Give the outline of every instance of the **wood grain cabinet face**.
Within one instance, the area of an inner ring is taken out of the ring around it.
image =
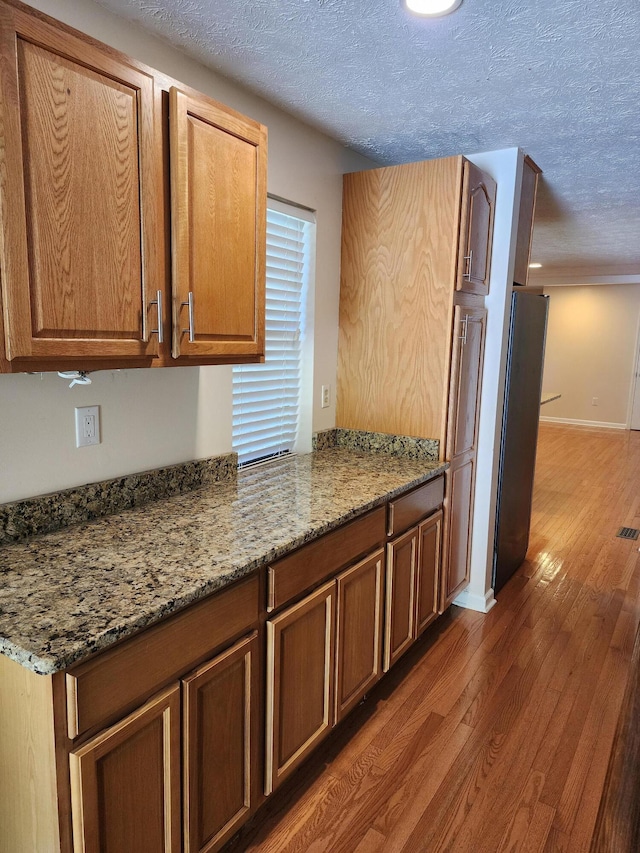
[[[267,128],[195,92],[182,92],[171,79],[34,11],[0,2],[0,303],[0,370],[8,372],[24,370],[91,369],[258,361],[264,355]],[[169,216],[171,221],[172,280],[167,273]]]
[[[486,328],[486,309],[455,306],[455,342],[450,391],[449,430],[447,438],[447,454],[450,460],[450,467],[446,474],[448,486],[446,492],[447,514],[445,538],[445,564],[441,608],[445,608],[468,583],[470,575],[470,544],[473,522],[473,502],[475,483],[478,430],[480,407],[480,395]]]
[[[419,545],[418,550],[416,604],[415,633],[417,639],[424,631],[437,617],[439,613],[439,589],[441,564],[442,530],[443,512],[439,511],[420,523],[418,530]]]
[[[439,439],[444,421],[450,350],[450,303],[455,287],[462,181],[462,157],[453,157],[347,174],[344,178],[339,337],[336,411],[337,427]]]
[[[415,607],[417,559],[418,555],[418,535],[417,528],[413,528],[387,545],[385,628],[384,670],[386,672],[411,645],[415,637]]]
[[[459,263],[456,290],[486,296],[489,291],[490,266],[496,191],[496,183],[470,161],[465,161],[464,165],[462,217],[459,251]]]
[[[253,775],[256,769],[258,656],[257,634],[254,633],[183,679],[184,741],[184,853],[210,853],[219,849],[247,818],[253,802],[255,787]]]
[[[180,801],[180,687],[175,685],[117,724],[70,753],[72,808],[74,832],[74,853],[118,853],[128,851],[139,853],[181,853]]]
[[[439,439],[443,459],[448,425],[454,300],[478,301],[488,292],[496,183],[463,157],[451,157],[348,174],[344,178],[340,310],[336,420],[339,427]]]
[[[0,254],[6,359],[59,359],[72,357],[151,360],[159,353],[156,291],[159,287],[158,248],[164,241],[161,218],[161,128],[156,110],[153,77],[45,22],[3,5],[0,9],[2,143],[0,147],[0,193],[2,208],[1,250]]]
[[[264,353],[264,307],[266,220],[266,133],[262,126],[225,111],[208,99],[191,97],[174,87],[170,93],[170,127],[174,338],[172,355],[229,356],[258,356]]]
[[[447,558],[443,579],[441,609],[445,609],[459,593],[468,585],[470,574],[470,544],[472,528],[472,511],[474,491],[476,462],[475,456],[463,457],[451,464],[451,468],[447,471],[449,516],[445,538]]]
[[[336,660],[336,722],[340,721],[364,696],[381,677],[383,612],[384,606],[384,550],[380,550],[339,575],[337,579]]]
[[[514,270],[514,283],[525,286],[528,280],[529,265],[533,231],[536,198],[539,175],[541,171],[531,158],[526,156],[524,160],[521,193],[518,220],[518,228],[516,242]]]
[[[333,724],[335,612],[336,583],[332,581],[267,622],[267,652],[266,767],[265,794],[271,793],[327,734]]]
[[[387,553],[386,616],[384,659],[384,671],[388,670],[408,649],[413,643],[439,615],[439,592],[441,567],[443,511],[439,510],[388,544]]]
[[[454,341],[450,385],[447,442],[447,457],[451,460],[465,453],[477,451],[480,396],[482,377],[487,312],[484,307],[465,307],[456,305],[454,311]]]

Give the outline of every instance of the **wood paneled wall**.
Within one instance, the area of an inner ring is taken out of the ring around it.
[[[460,211],[462,157],[452,157],[350,174],[344,178],[342,262],[337,394],[337,425],[341,427],[433,438],[444,437],[450,356],[452,293],[456,270]]]

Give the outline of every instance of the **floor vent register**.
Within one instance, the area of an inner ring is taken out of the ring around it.
[[[640,535],[640,530],[634,528],[628,527],[621,527],[616,535],[619,538],[630,540],[637,540]]]

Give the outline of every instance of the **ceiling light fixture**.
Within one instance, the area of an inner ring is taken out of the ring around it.
[[[538,262],[533,262],[528,265],[530,269],[538,269],[542,267],[542,264]]]
[[[443,16],[451,13],[460,6],[462,0],[405,0],[405,4],[408,10],[420,16],[433,17]]]

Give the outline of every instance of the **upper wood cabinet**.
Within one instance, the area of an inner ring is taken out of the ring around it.
[[[514,283],[525,286],[528,280],[528,273],[532,241],[536,199],[538,182],[541,170],[529,156],[525,156],[524,160],[516,242],[514,274]]]
[[[207,364],[260,360],[264,352],[264,305],[266,250],[266,130],[263,126],[52,19],[9,0],[0,0],[0,301],[0,372]]]
[[[484,307],[456,305],[454,311],[454,327],[453,348],[449,400],[449,420],[448,441],[446,451],[447,459],[451,460],[464,453],[476,452],[478,439],[480,395],[486,331],[487,311]]]
[[[159,355],[157,289],[163,289],[157,247],[162,245],[161,144],[153,76],[39,19],[0,4],[2,140],[0,147],[0,189],[2,208],[2,234],[1,269],[7,360],[69,357],[153,358]]]
[[[204,96],[195,98],[173,87],[170,93],[170,122],[173,296],[173,354],[213,356],[261,355],[264,349],[264,312],[266,216],[266,131],[262,126],[250,123],[224,110]]]
[[[343,227],[336,425],[341,427],[438,439],[444,454],[449,421],[449,383],[454,329],[453,316],[455,300],[479,300],[488,287],[495,191],[495,182],[462,157],[452,157],[349,174],[344,177]]]
[[[458,273],[456,283],[456,290],[484,296],[488,294],[489,284],[492,239],[496,192],[496,183],[471,162],[465,160],[463,174],[462,214],[459,250]]]

